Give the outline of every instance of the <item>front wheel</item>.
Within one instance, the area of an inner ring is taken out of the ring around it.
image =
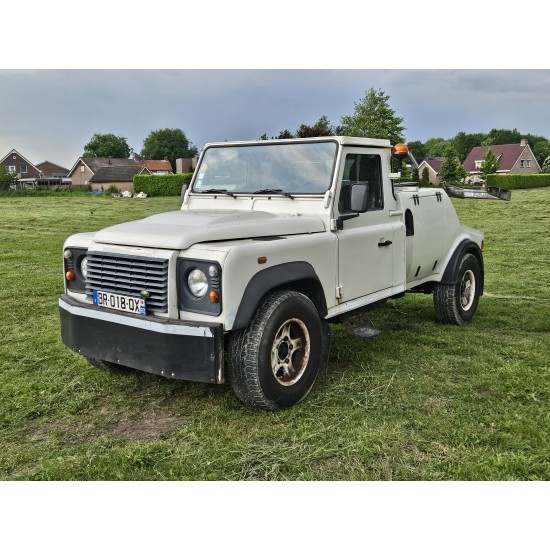
[[[309,298],[299,292],[283,290],[275,292],[267,296],[260,304],[248,326],[230,336],[228,352],[229,356],[228,373],[234,393],[245,404],[273,411],[278,409],[292,406],[306,397],[315,382],[327,348],[323,341],[324,335],[330,334],[323,330],[323,325],[316,308]]]
[[[447,324],[464,325],[470,323],[476,312],[481,291],[481,267],[479,261],[473,254],[467,253],[462,257],[457,269],[457,284],[436,284],[433,295],[436,318],[439,322]]]

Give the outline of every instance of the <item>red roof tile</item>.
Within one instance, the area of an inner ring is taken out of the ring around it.
[[[493,153],[493,154],[499,158],[499,170],[510,171],[519,158],[523,153],[526,147],[525,145],[515,144],[505,144],[503,145],[498,145],[474,147],[464,162],[463,165],[467,172],[472,172],[479,171],[475,166],[475,161],[483,160],[483,154],[484,156],[490,147]]]
[[[169,160],[144,160],[143,162],[148,169],[152,171],[167,171],[171,172],[172,168],[171,164]]]

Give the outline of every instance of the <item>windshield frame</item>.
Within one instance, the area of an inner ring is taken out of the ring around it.
[[[276,188],[273,193],[265,192],[257,193],[262,189],[263,185],[258,185],[256,189],[247,190],[225,189],[223,183],[215,186],[219,191],[218,195],[228,195],[236,198],[239,196],[282,196],[286,194],[289,198],[298,197],[323,197],[332,187],[337,167],[341,143],[336,139],[328,137],[321,139],[311,139],[275,140],[267,140],[248,142],[239,142],[215,143],[207,145],[202,152],[199,162],[195,170],[190,186],[190,193],[194,196],[199,196],[216,195],[216,193],[210,192],[208,190],[202,191],[196,187],[201,173],[201,167],[209,150],[214,149],[254,148],[263,147],[286,147],[294,145],[331,143],[335,145],[332,160],[332,165],[330,169],[330,174],[327,178],[325,188],[318,191],[296,191],[289,189],[282,189],[283,193],[279,192]],[[266,185],[268,188],[274,186]]]

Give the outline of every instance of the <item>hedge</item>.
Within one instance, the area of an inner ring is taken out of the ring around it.
[[[550,186],[550,174],[541,174],[515,175],[490,174],[486,176],[486,187],[496,187],[509,190],[514,189],[526,189]]]
[[[193,173],[186,173],[184,174],[147,175],[135,175],[133,181],[134,193],[144,192],[149,196],[179,196],[183,185],[190,183]]]

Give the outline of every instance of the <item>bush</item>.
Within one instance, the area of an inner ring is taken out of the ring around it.
[[[135,193],[143,192],[150,196],[179,196],[183,185],[190,183],[193,173],[187,173],[185,174],[148,175],[138,175],[134,176],[133,183]]]
[[[540,174],[518,175],[511,174],[509,175],[489,174],[486,178],[486,187],[496,187],[509,190],[514,189],[526,189],[550,186],[550,174]]]

